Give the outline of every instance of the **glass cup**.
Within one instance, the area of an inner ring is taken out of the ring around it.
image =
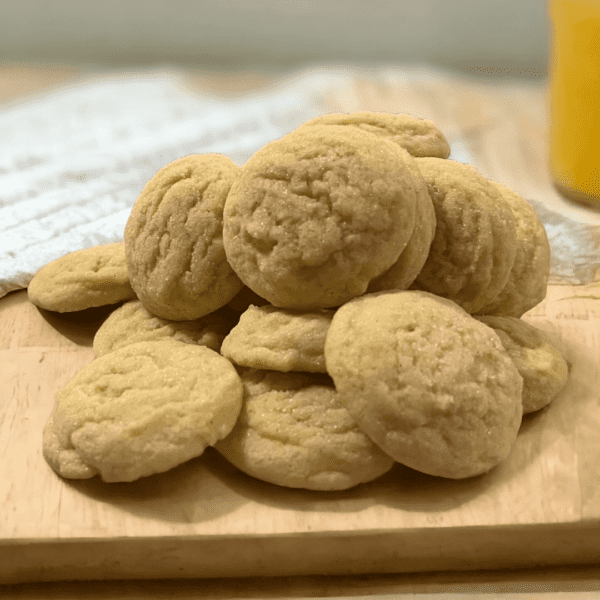
[[[575,201],[594,204],[600,207],[600,0],[548,0],[552,27],[551,54],[549,66],[549,82],[550,112],[549,124],[550,152],[550,171],[555,187],[564,197]]]

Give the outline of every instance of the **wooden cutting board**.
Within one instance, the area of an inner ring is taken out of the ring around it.
[[[571,364],[569,384],[549,407],[525,418],[509,460],[485,476],[457,482],[423,475],[398,465],[381,479],[345,492],[325,493],[286,489],[259,482],[237,471],[212,451],[172,471],[127,484],[107,484],[97,480],[63,481],[46,464],[41,453],[42,430],[53,407],[55,393],[83,366],[93,359],[92,338],[107,311],[100,309],[62,316],[42,311],[28,303],[25,291],[15,292],[0,300],[0,583],[72,579],[203,577],[422,571],[495,568],[600,562],[600,385],[598,351],[600,347],[600,286],[551,286],[546,300],[525,318],[550,333]]]

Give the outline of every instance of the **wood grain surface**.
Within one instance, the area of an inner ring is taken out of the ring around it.
[[[41,431],[52,409],[55,393],[78,369],[92,359],[91,340],[107,311],[100,309],[70,316],[51,314],[29,305],[24,291],[11,293],[0,301],[0,582],[109,578],[197,577],[342,574],[481,569],[587,563],[600,564],[598,537],[600,526],[598,368],[600,285],[551,287],[547,299],[526,317],[552,335],[571,363],[569,385],[550,407],[526,418],[508,461],[484,477],[456,483],[424,476],[399,466],[380,480],[343,493],[326,494],[289,490],[257,482],[237,472],[212,452],[170,472],[130,484],[105,484],[96,480],[70,482],[59,479],[41,457]],[[543,85],[514,82],[484,82],[428,78],[409,86],[401,78],[377,85],[357,74],[354,85],[344,97],[332,98],[325,110],[376,110],[403,111],[433,119],[448,136],[463,137],[483,174],[532,197],[544,198],[549,206],[565,207],[548,180],[545,153],[545,113]],[[356,584],[364,592],[393,593],[401,582],[382,575],[382,583]],[[327,596],[345,588],[326,578]],[[193,85],[202,85],[202,75],[190,74]],[[41,85],[52,85],[52,76],[44,72]],[[46,588],[38,588],[30,597],[44,597]],[[35,90],[34,75],[23,90]],[[573,213],[583,215],[587,209],[572,206]],[[59,83],[64,82],[69,69],[60,71]],[[599,582],[597,572],[584,580]],[[172,597],[170,589],[163,588],[163,597]],[[73,81],[82,76],[74,68]],[[148,587],[141,597],[151,597]]]
[[[600,317],[596,286],[551,286],[546,300],[527,315],[527,319],[549,333],[571,363],[568,386],[549,407],[525,418],[509,459],[487,475],[459,482],[422,475],[399,465],[377,481],[344,492],[322,493],[287,489],[260,482],[237,471],[212,450],[172,471],[127,484],[107,484],[96,479],[68,482],[57,477],[41,456],[42,430],[53,407],[55,394],[79,369],[92,360],[92,336],[109,309],[95,309],[63,316],[38,309],[28,302],[25,291],[8,294],[0,307],[0,392],[3,399],[0,426],[0,502],[4,515],[0,545],[0,582],[63,579],[246,576],[386,572],[510,567],[600,560],[600,548],[596,541],[600,528],[600,415],[598,410]]]

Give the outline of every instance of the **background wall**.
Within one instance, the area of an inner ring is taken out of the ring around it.
[[[431,63],[486,75],[508,74],[527,77],[543,77],[546,73],[549,34],[545,0],[253,0],[196,1],[192,0],[0,0],[0,60],[40,60],[112,64],[139,64],[177,62],[193,63],[199,66],[237,69],[260,65],[275,69],[311,63]]]

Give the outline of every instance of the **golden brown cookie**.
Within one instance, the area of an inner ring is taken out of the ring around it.
[[[445,137],[432,121],[415,117],[408,114],[397,114],[362,111],[348,114],[340,113],[325,114],[308,121],[301,126],[325,125],[351,125],[389,140],[399,145],[416,157],[432,156],[446,159],[450,154],[450,147]]]
[[[522,414],[521,398],[523,381],[496,334],[449,300],[420,291],[397,291],[369,294],[351,301],[338,309],[329,328],[325,346],[326,366],[343,403],[365,433],[396,461],[428,474],[459,479],[487,472],[507,457],[519,430]]]
[[[519,194],[500,184],[492,182],[499,191],[513,213],[516,226],[516,253],[515,260],[506,284],[499,294],[491,303],[480,310],[481,314],[519,317],[542,301],[546,295],[550,269],[550,247],[545,228],[534,210]]]
[[[436,232],[426,261],[412,287],[451,299],[470,313],[476,313],[495,299],[507,283],[516,255],[516,227],[512,211],[495,186],[472,167],[455,161],[436,158],[417,158],[417,164],[426,181],[436,214]]]
[[[226,201],[224,216],[224,243],[228,260],[242,281],[256,293],[276,306],[306,310],[335,307],[365,292],[370,281],[394,264],[411,237],[415,223],[416,191],[419,184],[406,164],[416,159],[395,144],[354,127],[330,126],[313,126],[301,128],[263,147],[244,166]]]
[[[298,373],[286,373],[243,369],[241,376],[244,388],[244,403],[237,424],[229,435],[214,447],[237,468],[255,478],[285,487],[330,491],[347,489],[378,477],[391,469],[394,461],[369,440],[339,401],[336,391],[328,377]]]
[[[556,397],[566,384],[568,377],[568,366],[562,354],[551,342],[546,334],[531,324],[514,317],[486,316],[478,316],[479,320],[495,330],[508,354],[517,368],[523,379],[523,392],[522,397],[524,413],[530,413],[538,410],[549,404]]]
[[[434,156],[447,159],[451,150],[445,138],[432,121],[422,119],[406,114],[375,113],[366,111],[348,114],[338,113],[327,114],[308,121],[304,125],[341,125],[354,126],[394,142],[401,146],[414,156]],[[435,231],[435,212],[425,184],[417,187],[417,199],[415,225],[413,233],[407,245],[394,265],[370,282],[368,291],[372,292],[390,289],[407,289],[417,276],[426,260]],[[414,169],[415,180],[421,180],[417,165],[411,161],[406,167]]]
[[[162,318],[173,320],[193,320],[215,311],[226,304],[240,291],[242,284],[227,262],[223,246],[223,207],[228,193],[239,172],[239,168],[227,157],[216,153],[183,157],[162,168],[146,185],[135,203],[126,225],[124,238],[129,276],[138,297],[149,311]]]
[[[72,312],[100,306],[108,305],[135,298],[135,294],[130,284],[125,259],[123,242],[91,247],[75,251],[61,257],[47,264],[36,273],[28,287],[28,299],[39,308],[57,312]]]
[[[294,371],[325,373],[324,346],[326,336],[334,311],[325,309],[314,312],[302,312],[265,305],[260,307],[250,306],[240,317],[238,324],[232,329],[223,342],[221,350],[222,355],[238,365],[260,369],[281,371],[285,372]]]
[[[66,478],[88,478],[98,474],[106,482],[132,481],[145,476],[166,471],[203,453],[204,449],[227,435],[232,429],[241,409],[242,385],[235,369],[228,360],[208,348],[170,340],[140,342],[123,347],[96,359],[76,375],[59,393],[54,411],[44,431],[43,446],[44,458],[57,473]]]
[[[139,300],[126,303],[112,313],[103,323],[94,335],[93,346],[95,356],[98,357],[126,345],[142,341],[157,341],[163,339],[174,339],[178,341],[205,346],[219,353],[223,340],[235,323],[233,316],[223,309],[192,321],[171,321],[157,317],[148,311]]]

